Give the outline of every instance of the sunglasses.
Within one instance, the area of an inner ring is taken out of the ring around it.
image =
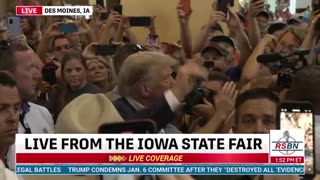
[[[59,52],[63,50],[64,49],[66,49],[67,50],[72,48],[73,46],[70,44],[65,44],[67,45],[55,47],[54,50],[54,51],[58,51]]]

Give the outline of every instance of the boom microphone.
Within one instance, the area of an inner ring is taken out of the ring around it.
[[[284,56],[279,53],[275,53],[273,54],[263,54],[258,56],[257,58],[257,62],[265,64],[268,63],[276,62],[285,58]]]

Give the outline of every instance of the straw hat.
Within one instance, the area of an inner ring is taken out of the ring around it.
[[[55,133],[98,133],[98,129],[102,124],[109,123],[122,122],[124,121],[109,99],[103,94],[85,94],[78,97],[69,103],[61,112],[58,117],[55,129]]]

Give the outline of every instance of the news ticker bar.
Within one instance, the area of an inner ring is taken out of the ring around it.
[[[165,175],[169,174],[171,175],[178,174],[201,175],[302,175],[305,173],[303,165],[244,165],[181,165],[177,166],[165,165],[154,165],[150,166],[140,165],[16,165],[16,174],[23,175],[153,175],[151,174]]]

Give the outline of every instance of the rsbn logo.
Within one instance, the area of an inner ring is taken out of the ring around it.
[[[273,141],[274,145],[275,145],[272,151],[279,151],[281,154],[286,155],[291,155],[297,151],[303,151],[303,142],[301,141],[296,141],[295,138],[291,137],[289,131],[284,131],[283,136],[277,141]],[[299,148],[300,143],[302,146],[302,148]]]

